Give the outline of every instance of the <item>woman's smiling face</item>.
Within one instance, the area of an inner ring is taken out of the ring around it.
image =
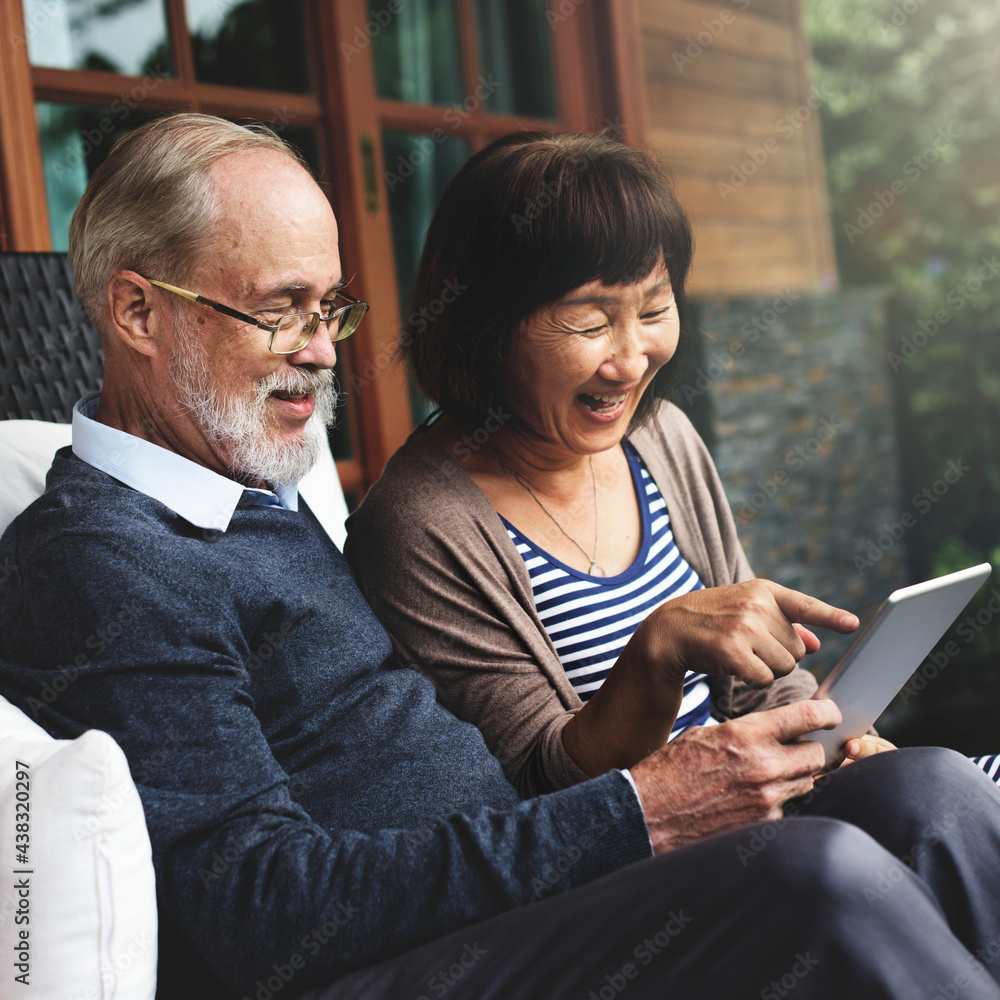
[[[668,272],[662,260],[647,277],[631,285],[608,286],[598,280],[578,287],[530,316],[515,339],[512,359],[508,369],[508,398],[518,414],[556,450],[579,455],[596,453],[616,445],[624,436],[641,397],[655,374],[676,352],[679,336],[679,319]]]

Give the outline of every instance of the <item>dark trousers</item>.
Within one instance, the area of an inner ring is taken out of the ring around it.
[[[739,998],[954,1000],[1000,999],[1000,790],[967,760],[948,750],[925,748],[887,753],[852,764],[820,780],[814,793],[790,805],[784,820],[740,828],[632,866],[583,887],[483,921],[306,995],[311,1000],[435,1000],[479,1000],[525,998],[700,1000]]]

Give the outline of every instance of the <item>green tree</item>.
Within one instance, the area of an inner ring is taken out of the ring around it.
[[[919,493],[928,497],[910,541],[914,574],[937,574],[985,559],[1000,567],[1000,151],[1000,4],[994,0],[803,0],[813,50],[815,82],[828,97],[822,108],[823,140],[838,263],[844,285],[882,283],[893,289],[895,306],[886,351],[887,372],[896,397],[906,503]],[[967,645],[983,653],[1000,652],[1000,615],[996,615]],[[940,496],[940,480],[949,463],[960,461],[968,470]],[[970,610],[984,607],[999,577],[996,573]]]

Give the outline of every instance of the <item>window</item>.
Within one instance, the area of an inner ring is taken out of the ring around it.
[[[341,225],[342,254],[353,292],[368,299],[373,307],[358,335],[342,345],[339,375],[347,400],[333,442],[344,489],[359,497],[423,411],[394,360],[394,343],[427,224],[444,187],[466,159],[495,137],[523,128],[596,129],[617,114],[605,20],[615,20],[605,3],[552,0],[157,0],[0,0],[0,25],[9,58],[0,66],[0,193],[0,244],[5,249],[65,249],[70,217],[89,177],[118,137],[158,114],[181,109],[201,110],[236,120],[265,120],[302,150],[331,197]]]

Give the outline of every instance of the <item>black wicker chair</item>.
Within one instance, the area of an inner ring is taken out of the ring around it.
[[[0,253],[0,419],[33,419],[62,422],[70,422],[73,404],[84,394],[101,387],[103,358],[99,337],[77,294],[65,253],[18,253]]]

